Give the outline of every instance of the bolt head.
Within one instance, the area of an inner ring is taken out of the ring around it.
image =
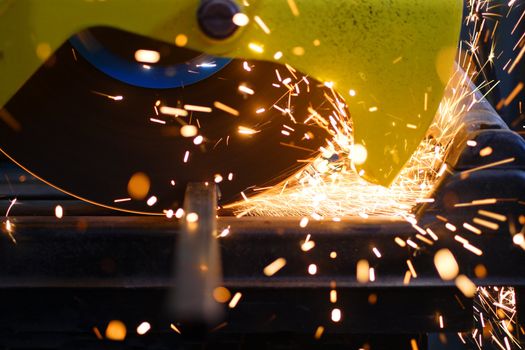
[[[207,1],[202,1],[197,14],[198,22],[201,29],[205,34],[211,38],[218,40],[226,39],[234,34],[238,27],[238,26],[233,23],[233,16],[241,11],[238,6],[233,0],[205,0]]]

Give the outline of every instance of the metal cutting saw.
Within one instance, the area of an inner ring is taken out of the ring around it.
[[[525,264],[523,248],[525,177],[525,141],[507,127],[466,76],[457,77],[458,45],[465,4],[459,0],[0,0],[0,150],[7,161],[1,162],[0,207],[6,211],[0,251],[0,342],[5,348],[94,348],[192,348],[201,347],[273,348],[460,349],[457,335],[472,331],[481,306],[471,288],[511,288],[517,299],[522,300],[525,270],[507,268]],[[364,187],[369,183],[388,189],[407,168],[423,141],[431,144],[435,131],[431,128],[444,100],[457,93],[457,86],[467,87],[477,104],[466,104],[429,198],[423,198],[401,216],[311,218],[235,217],[225,207],[247,200],[246,191],[261,193],[307,170],[317,158],[353,172]],[[344,152],[326,152],[345,128]],[[522,345],[523,326],[513,317],[515,344]],[[437,256],[447,255],[447,271],[458,265],[453,278],[447,278]],[[348,124],[335,119],[343,115]]]
[[[393,2],[387,6],[381,1],[351,2],[312,1],[293,12],[286,1],[243,2],[229,1],[60,1],[44,2],[38,1],[2,1],[0,74],[2,78],[0,101],[5,126],[0,137],[2,152],[39,178],[70,194],[98,204],[131,211],[154,212],[144,201],[114,203],[115,199],[125,196],[128,182],[137,171],[148,176],[164,209],[182,197],[188,181],[213,181],[214,174],[233,175],[236,179],[221,186],[223,202],[231,201],[250,185],[268,186],[303,159],[315,154],[325,142],[327,135],[307,121],[307,106],[296,106],[299,117],[293,120],[292,143],[299,147],[293,150],[280,145],[281,133],[268,101],[246,102],[228,84],[229,77],[206,88],[206,77],[239,74],[228,59],[203,56],[199,53],[235,59],[250,59],[291,66],[317,82],[332,86],[347,104],[352,116],[355,148],[367,157],[354,165],[366,180],[386,186],[391,184],[425,135],[433,119],[453,68],[462,16],[462,1]],[[154,116],[154,107],[180,107],[172,112],[184,123],[197,126],[205,141],[198,146],[180,136],[172,119],[167,130],[145,124]],[[250,90],[271,100],[270,64],[264,63],[266,72],[254,72]],[[236,132],[240,125],[258,130],[247,140]],[[167,44],[182,46],[188,50],[176,55]],[[270,110],[262,118],[256,114],[257,107]],[[309,132],[318,136],[309,140],[302,137]],[[215,146],[221,138],[229,141]]]

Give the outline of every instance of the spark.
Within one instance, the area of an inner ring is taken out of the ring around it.
[[[16,203],[17,202],[17,198],[13,198],[15,199],[11,200],[8,208],[5,215],[6,218],[9,217],[10,212],[13,207]]]
[[[179,47],[183,47],[187,45],[188,41],[188,37],[184,34],[178,34],[175,38],[175,45]]]
[[[486,147],[482,149],[481,149],[479,153],[481,157],[485,157],[491,155],[493,153],[493,149],[490,147]]]
[[[407,270],[404,277],[403,282],[404,285],[408,285],[410,282],[412,274],[411,273],[409,270]]]
[[[160,106],[160,111],[162,114],[171,115],[178,117],[184,117],[188,116],[188,111],[184,109],[177,108],[166,106],[162,106],[161,108]]]
[[[487,199],[473,200],[472,202],[468,203],[458,203],[453,206],[455,207],[461,207],[476,206],[489,205],[497,203],[497,199],[493,198],[489,198],[491,199]]]
[[[317,265],[313,264],[310,264],[308,267],[308,272],[310,275],[314,275],[317,274]]]
[[[306,239],[301,245],[301,249],[302,251],[307,252],[314,248],[315,246],[315,241],[311,240],[310,239],[310,235],[308,235]]]
[[[259,16],[254,16],[254,19],[255,21],[259,26],[266,34],[270,34],[271,32],[269,28]]]
[[[455,280],[455,283],[457,287],[466,297],[473,298],[476,294],[476,286],[467,276],[463,275],[459,275]]]
[[[441,278],[446,281],[453,280],[458,275],[459,271],[459,266],[453,254],[447,248],[443,248],[436,253],[434,257],[434,264]]]
[[[238,133],[244,135],[253,135],[259,132],[259,131],[253,129],[248,127],[243,126],[239,126],[238,129]]]
[[[463,223],[463,227],[468,230],[478,235],[481,235],[482,233],[482,231],[476,227],[468,223]]]
[[[210,113],[212,112],[212,108],[209,107],[196,105],[187,104],[182,107],[187,111],[193,111],[197,112]]]
[[[416,238],[425,243],[431,246],[434,244],[431,240],[419,234],[416,234]]]
[[[151,122],[160,124],[165,125],[166,123],[166,121],[155,118],[150,118],[150,120]]]
[[[361,283],[367,283],[369,280],[369,268],[370,268],[369,264],[367,260],[362,259],[358,261],[356,269],[356,277],[358,282]]]
[[[178,208],[180,209],[177,209],[175,213],[175,217],[178,219],[181,219],[184,215],[185,213],[183,209],[182,208]]]
[[[196,126],[192,125],[185,125],[181,127],[180,132],[183,137],[187,138],[191,138],[197,136],[198,132],[198,128]]]
[[[514,288],[510,287],[478,287],[476,297],[474,300],[474,320],[476,320],[476,325],[472,334],[479,332],[488,331],[491,336],[491,341],[496,344],[502,349],[521,348],[518,336],[517,311],[516,304],[516,293]],[[511,344],[516,346],[511,348]]]
[[[289,7],[293,15],[297,17],[301,14],[300,13],[296,3],[295,4],[295,0],[287,0]]]
[[[114,95],[116,96],[111,95],[96,91],[90,91],[93,93],[97,95],[105,97],[114,101],[121,101],[125,98],[121,95]]]
[[[58,204],[55,208],[55,214],[56,218],[61,219],[63,218],[64,212],[63,207],[59,205]]]
[[[230,233],[230,226],[226,227],[228,228],[223,229],[219,235],[218,236],[219,238],[223,238],[229,235]]]
[[[478,210],[478,214],[485,216],[490,218],[501,222],[505,222],[507,221],[507,217],[504,215],[492,212],[485,210]]]
[[[499,161],[484,165],[474,168],[463,171],[460,174],[464,175],[475,172],[481,170],[498,166],[514,162],[516,158],[512,157],[510,158],[504,159]]]
[[[262,54],[264,51],[264,47],[258,44],[254,43],[249,43],[248,48],[253,51],[257,53],[258,53]]]
[[[456,232],[457,229],[456,226],[450,223],[446,223],[445,226],[447,229],[453,232]]]
[[[292,53],[297,56],[303,56],[305,54],[305,50],[304,48],[300,46],[297,46],[292,49]]]
[[[214,103],[214,107],[225,112],[237,117],[238,116],[240,115],[239,111],[218,101],[215,101]]]
[[[490,222],[490,221],[475,217],[474,219],[473,217],[473,222],[477,224],[493,230],[497,230],[499,229],[499,225],[496,223]]]
[[[98,338],[96,339],[102,340],[104,339],[100,331],[97,327],[93,327],[92,329],[95,334],[95,336]]]
[[[426,231],[431,237],[434,241],[438,241],[439,238],[438,237],[430,228],[427,228]]]
[[[394,242],[395,240],[395,243],[399,245],[399,246],[403,248],[406,247],[406,242],[402,239],[399,237],[395,237]]]
[[[464,248],[479,256],[483,255],[483,251],[478,248],[467,242],[463,246]]]
[[[286,265],[286,260],[283,258],[279,258],[274,261],[265,267],[263,271],[264,275],[268,276],[268,277],[272,276],[280,270]]]
[[[413,248],[415,249],[419,249],[419,247],[416,243],[409,239],[407,239],[406,241],[406,245],[407,244]]]
[[[242,13],[238,12],[240,13],[236,13],[233,17],[232,20],[234,24],[240,27],[246,26],[250,21],[249,17],[246,14]]]
[[[306,217],[303,217],[300,222],[300,227],[304,228],[308,225],[309,221],[310,220]]]
[[[240,300],[242,296],[242,293],[238,292],[236,292],[230,301],[228,305],[229,308],[232,309],[236,307]]]
[[[136,332],[138,333],[136,334],[142,335],[146,334],[151,328],[151,325],[147,322],[142,322],[137,328]]]
[[[337,291],[334,289],[333,288],[330,292],[330,302],[332,303],[336,303],[338,298],[337,297]]]
[[[516,245],[520,246],[524,244],[525,242],[525,235],[523,233],[519,233],[513,236],[513,243]]]
[[[179,334],[182,334],[180,330],[172,323],[170,324],[170,328],[174,331]]]
[[[340,309],[336,308],[334,308],[331,312],[331,320],[336,323],[340,322],[342,318],[342,314]]]
[[[197,213],[191,212],[186,215],[186,221],[189,223],[196,223],[199,219],[199,217]]]
[[[118,203],[131,201],[132,199],[128,197],[129,198],[124,198],[116,199],[115,198],[114,203]]]
[[[369,278],[370,282],[374,282],[376,278],[375,275],[375,269],[371,267],[369,269]]]
[[[250,95],[254,95],[255,93],[256,92],[252,89],[242,84],[238,86],[238,90],[242,93],[244,93]]]
[[[201,145],[204,139],[203,136],[199,135],[194,138],[193,143],[196,145]]]
[[[406,261],[407,265],[411,274],[413,278],[417,278],[417,273],[413,265],[411,260],[409,259],[407,260]]]
[[[157,197],[155,196],[151,196],[147,201],[147,205],[151,207],[152,206],[156,204],[157,202]]]
[[[126,327],[123,322],[122,322],[118,320],[113,320],[111,321],[110,321],[106,329],[106,338],[116,341],[122,341],[125,339],[127,331],[126,332]]]
[[[140,49],[135,52],[134,56],[136,61],[142,63],[148,63],[153,64],[159,62],[160,58],[160,53],[156,51],[152,50],[148,50]]]
[[[325,328],[322,326],[318,326],[314,334],[314,339],[318,340],[321,339],[322,336],[324,332]]]
[[[217,66],[216,63],[210,62],[203,62],[205,63],[197,64],[196,67],[213,68]]]
[[[359,148],[353,140],[353,126],[349,115],[341,106],[339,98],[330,90],[325,96],[336,112],[326,116],[312,107],[307,108],[309,114],[303,123],[314,123],[331,133],[333,137],[325,147],[332,154],[339,155],[339,160],[334,162],[325,157],[323,153],[310,161],[307,166],[300,170],[299,177],[295,174],[281,183],[266,191],[250,194],[250,202],[242,201],[229,206],[236,211],[258,216],[293,216],[306,217],[315,212],[324,217],[332,217],[336,212],[338,217],[351,216],[392,216],[399,217],[407,214],[419,199],[429,198],[437,181],[448,170],[443,160],[462,122],[461,117],[470,103],[474,93],[471,88],[460,83],[466,74],[459,70],[450,84],[431,128],[440,131],[431,138],[425,138],[392,185],[388,188],[366,182],[353,168],[352,163],[357,164],[367,159],[359,156]],[[282,108],[274,104],[274,108],[286,114],[286,108]],[[277,80],[284,80],[277,69]],[[283,191],[284,182],[289,183]]]

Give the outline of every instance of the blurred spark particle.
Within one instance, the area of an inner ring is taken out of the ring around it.
[[[279,258],[274,261],[265,267],[263,271],[264,274],[269,277],[272,276],[280,270],[286,265],[286,260],[283,258]]]

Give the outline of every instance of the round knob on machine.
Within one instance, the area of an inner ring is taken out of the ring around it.
[[[240,9],[234,1],[230,0],[202,0],[197,15],[199,26],[204,33],[211,38],[219,40],[227,38],[234,34],[238,27],[238,26],[234,24],[233,19],[234,15],[240,12]]]

